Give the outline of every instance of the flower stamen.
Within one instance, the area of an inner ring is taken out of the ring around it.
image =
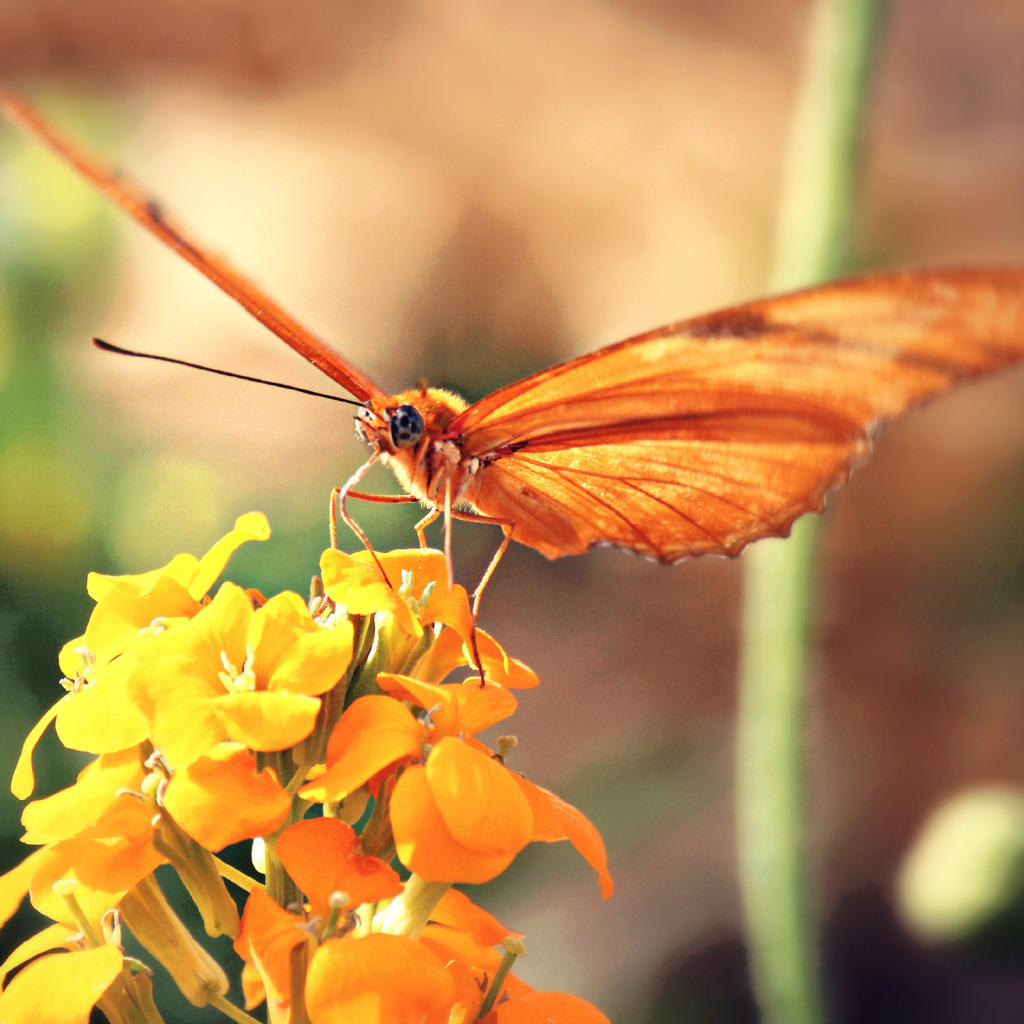
[[[256,690],[256,675],[254,668],[255,651],[250,647],[246,647],[246,659],[240,672],[237,670],[225,651],[221,651],[221,660],[224,670],[217,675],[227,689],[242,692],[251,692]]]

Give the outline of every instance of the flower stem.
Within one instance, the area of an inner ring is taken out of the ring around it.
[[[216,995],[210,998],[210,1004],[222,1012],[225,1016],[239,1024],[260,1024],[259,1020],[233,1004],[224,997],[220,995]]]
[[[251,892],[255,889],[265,890],[265,886],[225,861],[213,855],[212,860],[222,878],[233,883],[247,893]]]
[[[104,945],[104,940],[95,930],[74,894],[74,890],[77,886],[77,882],[72,879],[62,879],[53,884],[53,891],[63,899],[69,911],[79,928],[86,944],[90,948],[98,948]]]
[[[803,786],[805,679],[808,650],[812,568],[816,522],[804,519],[787,542],[764,541],[746,553],[737,752],[737,832],[751,974],[763,1020],[772,1024],[815,1024],[825,1019],[816,941],[816,920],[804,831],[806,797]],[[846,261],[860,121],[868,85],[883,0],[817,0],[814,7],[804,79],[794,114],[784,173],[772,286],[777,291],[811,284],[839,273]]]
[[[374,929],[393,934],[419,938],[432,912],[445,894],[451,887],[451,883],[427,881],[413,874],[405,884],[403,893],[391,902],[374,923]]]
[[[481,1005],[477,1019],[482,1020],[489,1014],[502,990],[507,977],[518,958],[525,955],[525,945],[521,940],[508,937],[503,942],[503,952],[502,959]]]

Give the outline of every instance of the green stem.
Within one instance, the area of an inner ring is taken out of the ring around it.
[[[236,1024],[260,1024],[259,1019],[247,1013],[243,1010],[233,1004],[224,997],[220,995],[216,995],[210,998],[210,1005],[216,1008],[231,1020],[236,1022]]]
[[[815,521],[802,520],[787,542],[764,541],[745,554],[745,585],[737,744],[737,832],[751,974],[763,1020],[769,1024],[817,1024],[825,1019],[817,946],[817,919],[812,892],[813,875],[805,847],[804,720]],[[839,273],[845,264],[857,162],[857,142],[880,16],[881,0],[816,0],[803,82],[794,113],[783,181],[772,288],[782,290],[811,284]]]
[[[764,1020],[770,1024],[811,1024],[825,1019],[815,944],[816,919],[804,833],[803,736],[811,568],[818,523],[804,518],[786,542],[768,541],[757,545],[746,554],[743,643],[737,742],[737,829],[750,967],[755,992]]]
[[[805,287],[849,270],[850,229],[859,165],[860,128],[884,9],[884,0],[816,0],[811,13],[804,76],[796,100],[784,161],[771,284],[772,291]]]
[[[525,955],[525,946],[522,941],[508,937],[503,942],[503,952],[502,959],[482,1003],[476,1020],[482,1020],[489,1014],[502,990],[508,975],[518,958]]]

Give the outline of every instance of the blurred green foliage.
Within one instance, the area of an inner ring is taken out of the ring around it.
[[[57,655],[64,643],[83,632],[92,604],[84,585],[89,571],[124,572],[111,556],[110,530],[116,528],[117,483],[130,468],[117,449],[106,442],[103,411],[74,373],[81,357],[90,352],[88,338],[108,299],[116,250],[113,213],[103,199],[43,149],[3,123],[0,133],[0,666],[5,710],[0,747],[0,870],[7,871],[29,853],[19,839],[21,806],[7,788],[23,741],[40,716],[62,695]],[[43,101],[48,114],[70,131],[111,147],[117,131],[98,102],[64,96]],[[89,758],[61,746],[50,727],[35,751],[36,796],[45,796],[70,784]],[[26,902],[0,936],[2,957],[45,923]],[[172,1000],[166,1021],[223,1019],[174,1001],[174,986],[156,979]],[[187,901],[181,893],[175,903],[187,914]]]

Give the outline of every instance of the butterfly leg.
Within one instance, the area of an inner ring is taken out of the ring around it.
[[[378,459],[380,455],[375,452],[350,478],[342,488],[333,488],[330,498],[329,528],[331,548],[337,549],[337,519],[338,513],[348,527],[355,533],[371,556],[385,581],[390,582],[376,553],[364,532],[347,512],[347,499],[355,485]]]
[[[434,508],[429,511],[414,527],[416,533],[419,541],[420,547],[425,549],[429,546],[425,536],[425,532],[426,527],[433,523],[441,514],[440,510]]]
[[[449,585],[454,586],[455,578],[451,544],[451,526],[453,511],[453,505],[452,496],[454,484],[453,480],[449,476],[445,490],[444,515],[444,551],[446,562],[448,567]],[[475,624],[474,626],[474,645],[475,643]]]
[[[504,535],[502,542],[492,558],[473,595],[472,610],[472,625],[471,646],[475,666],[480,674],[482,687],[485,681],[485,674],[477,640],[477,625],[482,594],[512,540],[515,525],[513,521],[450,509],[450,517],[464,521],[496,525],[501,527]]]
[[[407,503],[416,503],[418,499],[411,495],[375,495],[357,491],[349,490],[346,497],[376,503],[394,504]],[[440,516],[440,510],[433,509],[414,526],[421,549],[429,547],[424,530]]]
[[[411,495],[378,495],[352,490],[348,490],[347,497],[374,503],[398,504],[403,503],[415,503],[418,499]]]
[[[481,579],[473,595],[473,601],[472,610],[475,622],[478,614],[483,591],[490,580],[498,565],[508,548],[513,537],[514,522],[491,518],[477,517],[469,517],[489,522],[502,527],[504,535],[501,543]]]
[[[367,502],[385,504],[395,504],[416,503],[418,499],[410,495],[377,495],[353,490],[349,490],[345,496],[347,498],[353,498]],[[430,522],[429,518],[416,526],[417,534],[420,538],[421,547],[427,547],[424,539],[420,533],[420,527]],[[335,489],[335,493],[340,493],[340,489]]]

